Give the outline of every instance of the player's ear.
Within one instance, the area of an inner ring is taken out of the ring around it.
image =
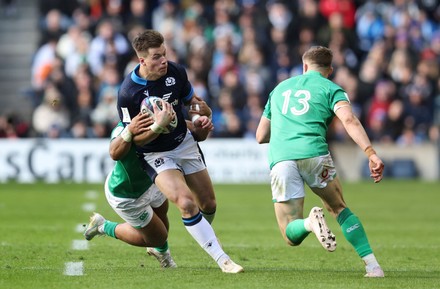
[[[329,72],[327,77],[330,77],[332,74],[334,70],[332,66],[329,68]]]
[[[145,59],[143,57],[139,57],[139,63],[144,66],[145,66]]]

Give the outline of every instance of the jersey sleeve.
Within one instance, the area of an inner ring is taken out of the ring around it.
[[[346,101],[350,103],[350,101],[348,95],[342,88],[338,87],[339,88],[334,89],[330,99],[330,106],[333,111],[336,104],[337,103],[341,101]]]
[[[272,91],[269,96],[268,100],[264,108],[263,115],[265,117],[270,120],[271,118],[271,106],[270,102],[272,97],[273,91]]]
[[[125,90],[123,85],[119,90],[118,95],[117,108],[120,120],[122,123],[126,124],[130,123],[132,118],[138,114],[141,108],[134,105],[133,96],[128,93],[126,89]]]

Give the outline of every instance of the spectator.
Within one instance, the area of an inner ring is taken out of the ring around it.
[[[406,118],[406,123],[410,123],[415,136],[423,140],[428,140],[428,132],[430,127],[433,120],[432,116],[433,114],[432,107],[429,103],[429,100],[425,90],[421,87],[416,85],[410,85],[407,89],[407,96],[404,101]]]
[[[38,95],[44,88],[44,84],[51,71],[56,58],[56,48],[58,41],[59,37],[56,35],[50,35],[48,42],[39,47],[34,56],[31,69],[32,85],[33,91]],[[38,105],[41,101],[40,97],[37,96],[34,100],[34,106]]]
[[[89,125],[93,124],[92,123],[90,116],[92,112],[96,105],[96,98],[91,73],[84,67],[80,69],[78,69],[74,77],[74,81],[76,90],[76,104],[73,109],[72,112],[76,119],[80,118],[86,120]]]
[[[212,134],[216,137],[221,137],[230,138],[232,137],[237,138],[243,137],[244,133],[243,125],[241,116],[234,107],[232,94],[230,90],[226,89],[222,89],[218,98],[218,105],[213,108],[212,121],[214,125],[215,129]]]
[[[68,111],[62,102],[62,97],[59,91],[53,86],[49,86],[44,90],[44,95],[43,102],[37,106],[33,114],[32,121],[32,125],[36,132],[37,136],[41,137],[58,138],[63,136],[66,132],[70,125],[70,116]]]
[[[392,143],[396,142],[399,137],[403,134],[404,130],[405,115],[404,112],[404,106],[403,102],[399,99],[395,99],[390,103],[384,126],[384,134],[381,140],[383,142]]]
[[[88,55],[90,44],[92,37],[88,32],[80,32],[74,43],[72,45],[72,51],[65,56],[65,72],[68,77],[73,78],[77,72],[81,67],[87,67],[88,69],[89,64],[88,59]]]
[[[106,65],[103,70],[99,78],[98,79],[100,84],[98,90],[97,98],[96,102],[101,102],[103,97],[103,95],[107,94],[110,91],[118,91],[121,84],[121,78],[118,71],[117,70],[113,65]]]
[[[378,9],[372,1],[368,1],[361,9],[357,11],[356,16],[357,21],[356,30],[357,35],[360,40],[359,49],[364,52],[368,52],[373,46],[376,42],[381,40],[384,35],[385,31],[385,24],[377,9]]]
[[[244,117],[245,127],[244,138],[250,138],[255,139],[255,134],[263,111],[261,103],[261,96],[257,94],[249,94],[247,98],[247,104],[244,111]]]
[[[125,67],[127,59],[126,58],[130,51],[130,47],[128,42],[121,32],[116,31],[113,23],[108,19],[103,19],[98,25],[97,30],[97,34],[90,43],[89,53],[87,58],[92,72],[94,76],[98,77],[102,72],[103,67],[107,64],[114,65],[121,74]]]
[[[416,138],[424,141],[436,139],[436,127],[433,123],[435,114],[434,97],[439,94],[440,40],[437,7],[428,1],[355,1],[351,0],[251,1],[179,1],[175,0],[83,1],[70,0],[61,1],[38,1],[41,9],[40,26],[43,32],[32,62],[32,82],[34,107],[41,103],[47,88],[55,86],[61,95],[63,104],[72,118],[68,133],[71,137],[98,137],[108,135],[108,119],[99,117],[91,118],[93,111],[105,110],[99,96],[108,88],[117,89],[119,80],[139,62],[128,43],[138,32],[153,27],[166,35],[167,57],[186,66],[188,75],[199,95],[214,108],[219,131],[211,137],[249,135],[253,130],[253,115],[260,110],[268,95],[270,87],[291,76],[302,73],[301,54],[312,45],[328,45],[334,50],[334,80],[346,90],[356,113],[364,124],[375,126],[368,132],[377,134],[376,141],[385,142],[401,140],[410,135],[406,130],[413,130]],[[388,108],[382,107],[373,99],[375,87],[382,80],[391,81],[397,90]],[[346,141],[346,136],[335,121],[332,125],[329,137],[339,141]],[[58,126],[53,127],[51,136],[65,136]],[[418,102],[416,90],[422,95]],[[233,94],[229,99],[224,95]]]
[[[147,29],[152,29],[152,8],[150,2],[152,1],[142,0],[132,0],[130,1],[125,1],[129,3],[125,5],[129,7],[124,7],[122,16],[122,20],[125,28],[126,27],[129,29],[134,26],[141,25]]]
[[[22,119],[18,114],[14,113],[8,113],[4,115],[0,115],[0,138],[23,138],[29,136],[29,124]]]
[[[117,98],[118,89],[114,87],[109,86],[104,88],[101,92],[101,98],[96,107],[93,111],[91,116],[93,123],[99,123],[103,124],[107,127],[112,127],[116,126],[119,121],[119,116],[116,108]]]
[[[329,19],[336,14],[339,14],[343,16],[343,28],[350,29],[354,28],[355,22],[355,15],[356,9],[355,4],[353,0],[319,0],[319,7],[320,11],[325,18]]]
[[[68,29],[71,24],[70,19],[60,11],[57,9],[51,9],[45,16],[40,26],[41,30],[41,37],[39,45],[40,46],[44,45],[52,39],[52,37],[60,38]]]

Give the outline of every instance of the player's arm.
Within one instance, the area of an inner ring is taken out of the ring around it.
[[[357,117],[355,115],[352,110],[350,103],[346,101],[341,101],[335,104],[335,112],[337,117],[339,118],[348,134],[353,140],[366,154],[369,160],[369,163],[371,175],[375,183],[380,182],[383,176],[382,174],[384,166],[383,161],[378,157],[364,128]]]
[[[165,127],[169,125],[172,120],[176,116],[171,104],[167,102],[162,100],[162,111],[157,106],[153,105],[154,115],[154,122],[147,128],[149,129],[141,133],[133,136],[133,141],[137,146],[142,146],[156,139],[159,135],[165,131]]]
[[[150,117],[146,114],[139,113],[137,116],[135,116],[129,124],[123,128],[119,135],[111,140],[109,150],[110,157],[114,160],[119,160],[123,158],[127,154],[131,147],[133,138],[137,135],[141,134],[149,130],[151,125],[154,121],[152,117]]]
[[[259,144],[268,143],[269,143],[270,139],[270,131],[271,133],[270,124],[270,120],[264,116],[262,116],[258,125],[256,132],[256,139]]]

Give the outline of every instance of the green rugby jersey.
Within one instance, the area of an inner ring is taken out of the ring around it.
[[[140,160],[138,159],[134,145],[132,145],[128,153],[120,160],[116,161],[115,165],[108,179],[108,187],[110,191],[114,196],[122,198],[139,198],[153,183],[141,166]],[[111,136],[112,140],[118,136],[122,131],[124,127],[121,121],[113,130]]]
[[[290,78],[278,84],[270,94],[264,110],[263,115],[271,121],[270,127],[271,131],[269,147],[269,163],[271,168],[278,162],[286,160],[293,160],[309,158],[327,154],[328,148],[326,137],[328,127],[335,115],[333,109],[336,103],[340,101],[349,101],[347,94],[341,87],[324,77],[318,71],[309,71],[305,74]]]

